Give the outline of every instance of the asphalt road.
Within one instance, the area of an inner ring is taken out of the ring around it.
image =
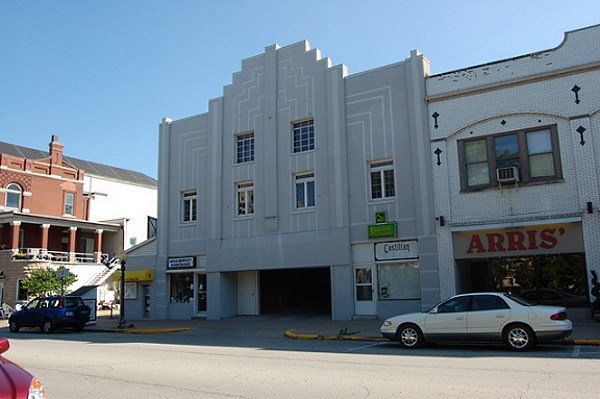
[[[3,327],[0,332],[11,340],[11,348],[6,355],[40,378],[46,387],[48,398],[281,398],[503,398],[599,398],[600,346],[542,346],[529,353],[510,353],[503,347],[430,346],[416,350],[404,350],[394,343],[342,341],[287,340],[282,334],[217,330],[190,331],[158,335],[138,335],[91,332],[75,333],[68,331],[44,335],[35,330],[12,334]]]

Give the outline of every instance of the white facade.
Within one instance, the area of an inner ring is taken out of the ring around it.
[[[89,204],[89,221],[109,221],[124,225],[124,250],[134,246],[148,239],[148,218],[157,218],[157,186],[144,185],[122,180],[113,179],[102,176],[87,173],[84,177],[84,192],[89,193],[91,198]]]
[[[592,269],[600,272],[600,185],[597,161],[600,151],[600,26],[591,27],[567,33],[563,42],[553,49],[433,76],[426,79],[433,164],[435,212],[446,221],[438,229],[438,244],[441,296],[446,297],[469,288],[458,267],[459,262],[477,251],[480,261],[512,256],[537,256],[559,252],[553,247],[563,245],[562,253],[585,253],[586,277],[589,281]],[[499,157],[492,162],[488,157],[490,182],[475,188],[476,155],[466,155],[466,143],[476,143],[479,138],[485,138],[498,149],[502,145],[498,138],[514,134],[526,141],[519,141],[521,157],[517,169],[519,180],[499,182],[493,165],[504,165]],[[541,179],[535,177],[533,139],[529,133],[550,130],[552,151],[545,155],[554,157],[555,175]],[[461,234],[478,235],[486,248],[482,250],[471,240],[466,255],[458,239]],[[575,234],[566,240],[560,235],[566,230]],[[468,180],[467,163],[472,169],[472,180]],[[539,242],[541,233],[547,240],[543,245]]]
[[[405,61],[355,75],[348,75],[345,65],[335,66],[305,41],[287,47],[271,46],[262,54],[243,60],[241,71],[234,74],[232,84],[224,87],[223,96],[211,101],[207,113],[176,121],[165,118],[160,127],[159,166],[159,220],[156,279],[153,284],[153,318],[228,317],[240,314],[259,314],[282,298],[293,304],[295,297],[306,304],[312,295],[317,296],[315,307],[325,306],[333,319],[349,319],[353,317],[383,317],[401,312],[426,308],[439,301],[436,251],[424,78],[428,72],[428,61],[416,51]],[[413,245],[417,252],[377,258],[375,244],[384,243]],[[369,235],[369,226],[376,224],[376,216],[396,229],[376,238]],[[246,159],[244,143],[251,143],[253,156]],[[403,280],[400,275],[410,275],[412,280]]]

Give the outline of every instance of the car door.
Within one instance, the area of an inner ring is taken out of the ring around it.
[[[506,302],[499,296],[495,295],[475,295],[472,297],[471,308],[467,315],[467,326],[470,339],[482,341],[497,341],[501,340],[502,329],[506,323],[510,318],[510,308]]]
[[[22,314],[18,323],[23,326],[34,326],[39,325],[37,321],[40,317],[41,309],[40,310],[41,303],[41,299],[34,299],[25,306],[22,310]]]
[[[465,338],[467,334],[467,312],[469,308],[470,296],[461,296],[452,298],[439,305],[426,316],[425,323],[425,329],[424,333],[427,339],[432,340],[460,340]]]

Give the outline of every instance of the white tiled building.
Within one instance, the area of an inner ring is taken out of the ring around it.
[[[527,276],[514,277],[528,267],[533,274],[528,280],[539,288],[577,291],[578,295],[589,296],[589,282],[592,270],[600,271],[600,201],[598,163],[600,150],[600,25],[566,33],[564,41],[557,48],[428,77],[426,81],[432,156],[436,215],[444,221],[438,225],[438,246],[440,266],[440,288],[442,298],[463,291],[486,289],[522,290]],[[510,258],[513,266],[505,266]],[[554,266],[555,260],[563,265]]]

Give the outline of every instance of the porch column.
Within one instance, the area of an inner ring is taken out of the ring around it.
[[[12,248],[13,253],[17,253],[19,248],[19,234],[21,223],[21,221],[14,221],[10,222],[11,227],[10,238],[10,243],[9,243],[11,250]]]
[[[46,252],[48,248],[49,229],[50,225],[48,224],[42,224],[41,227],[41,241],[40,245],[43,252]]]
[[[101,260],[102,252],[102,238],[103,230],[98,228],[95,232],[94,250],[94,254],[95,262],[97,263],[101,263],[102,259]]]
[[[76,246],[76,237],[77,227],[70,227],[69,230],[69,262],[74,263],[76,260],[75,252]]]

